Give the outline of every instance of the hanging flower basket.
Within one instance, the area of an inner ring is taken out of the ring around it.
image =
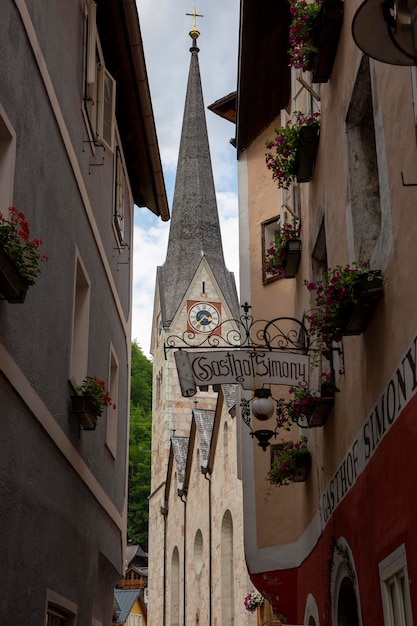
[[[343,2],[339,0],[314,0],[310,2],[303,0],[289,0],[292,19],[289,32],[290,46],[289,54],[291,66],[306,71],[312,71],[312,83],[318,83],[327,82],[330,78],[337,49],[343,20]]]
[[[3,245],[0,241],[0,291],[4,298],[10,303],[23,303],[25,299],[28,288],[21,275],[5,250]]]
[[[341,320],[340,327],[344,336],[359,335],[365,331],[368,324],[383,293],[384,288],[382,274],[378,271],[374,271],[362,275],[355,285],[354,290],[356,302],[343,305],[341,313]]]
[[[333,341],[340,341],[344,335],[357,335],[364,332],[383,293],[384,287],[384,281],[380,271],[370,271],[368,264],[359,265],[355,264],[351,266],[338,266],[327,271],[321,280],[315,282],[305,283],[309,291],[313,293],[315,305],[311,312],[306,316],[310,332],[317,336],[318,342],[322,349],[329,350]]]
[[[285,442],[275,449],[274,454],[274,459],[270,470],[267,475],[267,479],[271,485],[281,486],[286,485],[292,482],[302,482],[307,479],[311,466],[311,454],[307,446],[307,438],[302,436],[298,442],[289,441]]]
[[[298,270],[301,258],[301,239],[295,239],[288,242],[286,248],[284,267],[284,277],[288,279],[296,277]]]
[[[312,78],[312,83],[323,83],[328,81],[331,75],[339,41],[343,20],[344,3],[340,0],[323,0],[322,6],[316,31],[314,35],[314,41],[317,51],[313,55],[311,66]]]
[[[294,474],[292,478],[292,482],[305,482],[310,472],[312,460],[311,462],[311,453],[307,453],[301,454],[296,458],[296,466]]]
[[[324,426],[331,411],[334,405],[334,397],[313,397],[308,408],[304,413],[300,414],[300,417],[303,416],[307,422],[306,426],[310,428],[319,427]],[[299,423],[302,428],[303,424]]]
[[[319,142],[319,126],[304,126],[300,132],[300,143],[298,148],[297,148],[295,160],[295,175],[298,183],[305,183],[311,180],[317,155]]]
[[[84,397],[80,395],[70,396],[70,410],[72,414],[76,416],[79,422],[81,430],[95,430],[97,423],[97,416],[94,412],[89,404],[88,400]]]
[[[306,114],[294,111],[285,126],[275,129],[275,139],[266,141],[266,146],[269,151],[265,155],[266,166],[272,173],[272,179],[277,183],[278,188],[289,189],[293,181],[302,182],[308,182],[311,178],[318,147],[320,122],[320,114],[317,112]]]
[[[275,235],[275,240],[270,245],[266,252],[263,263],[263,269],[266,275],[272,277],[279,277],[292,278],[296,276],[301,256],[301,240],[299,237],[302,229],[295,225],[288,223],[284,223],[277,231]]]
[[[244,599],[244,603],[245,609],[249,612],[253,613],[264,605],[264,598],[261,593],[256,590],[252,590]]]
[[[280,399],[277,403],[277,415],[279,426],[288,429],[294,423],[303,428],[311,428],[323,426],[326,422],[329,415],[333,407],[335,398],[335,386],[329,374],[323,372],[322,377],[321,394],[304,387],[290,387],[289,392],[292,396],[290,400]]]

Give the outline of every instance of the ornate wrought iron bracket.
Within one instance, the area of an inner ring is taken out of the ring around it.
[[[238,319],[230,318],[221,322],[214,331],[207,335],[202,335],[188,330],[181,334],[175,334],[168,336],[164,345],[165,357],[170,349],[204,350],[236,350],[267,351],[287,351],[306,354],[313,350],[308,330],[303,322],[295,318],[289,317],[279,317],[272,320],[254,320],[250,312],[251,306],[246,302],[241,306],[243,313]]]

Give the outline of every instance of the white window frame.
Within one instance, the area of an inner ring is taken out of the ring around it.
[[[0,103],[0,187],[2,191],[0,207],[0,212],[6,213],[8,207],[13,205],[13,194],[16,156],[16,133],[2,105]]]
[[[413,622],[410,587],[405,546],[406,545],[402,544],[379,564],[379,569],[384,618],[384,626],[412,626]],[[394,585],[394,597],[391,595],[392,585]]]
[[[115,137],[115,113],[116,91],[116,82],[102,63],[100,68],[99,81],[98,104],[98,135],[100,140],[110,153],[114,151]]]
[[[96,4],[94,0],[88,0],[86,7],[85,16],[86,23],[85,32],[85,77],[83,107],[84,114],[86,118],[88,130],[93,144],[101,144],[108,152],[113,153],[115,141],[115,118],[116,82],[106,68],[96,25]]]
[[[46,597],[45,618],[45,626],[48,626],[48,612],[56,611],[58,614],[62,614],[62,618],[66,619],[67,625],[65,626],[76,626],[77,606],[75,603],[63,596],[50,589],[47,589]]]
[[[122,246],[125,244],[125,221],[126,211],[133,201],[131,198],[130,187],[126,171],[126,167],[119,137],[118,136],[115,151],[115,161],[114,188],[114,208],[113,223],[115,232],[119,245]]]
[[[111,398],[112,404],[107,407],[107,418],[106,441],[106,445],[115,460],[117,457],[117,441],[118,421],[119,399],[118,387],[119,383],[119,362],[115,351],[112,345],[110,346],[109,365],[109,374],[108,378],[109,382],[108,390]],[[113,409],[113,404],[117,406]]]
[[[277,215],[261,223],[262,237],[262,260],[263,262],[267,250],[274,241],[275,239],[275,234],[278,230],[281,223],[281,215]],[[282,278],[282,276],[275,276],[266,272],[262,266],[262,281],[264,285]]]
[[[69,379],[74,388],[78,387],[82,382],[87,374],[88,362],[88,347],[90,316],[91,282],[88,275],[80,255],[77,248],[76,254],[74,275],[73,300],[72,335],[71,347],[70,366],[70,374]]]

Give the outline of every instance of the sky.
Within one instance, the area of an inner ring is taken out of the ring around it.
[[[195,0],[141,0],[136,0],[140,22],[149,84],[169,207],[171,211],[190,59],[190,49],[192,42],[189,32],[193,24],[193,17],[185,15],[195,11],[205,17],[197,17],[197,28],[201,32],[198,40],[200,69],[212,163],[226,264],[228,269],[234,272],[238,287],[238,219],[236,150],[229,142],[235,135],[235,125],[207,110],[208,105],[236,90],[237,80],[237,61],[239,18],[239,0],[200,0],[194,5]],[[136,340],[145,355],[149,357],[156,274],[156,268],[164,263],[166,252],[170,222],[163,222],[146,208],[135,207],[135,218],[133,268],[133,297],[132,340]]]

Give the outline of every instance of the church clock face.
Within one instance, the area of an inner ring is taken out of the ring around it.
[[[191,306],[188,311],[188,322],[194,332],[203,333],[209,333],[214,331],[220,322],[220,314],[218,309],[212,303],[202,302],[198,302]]]

